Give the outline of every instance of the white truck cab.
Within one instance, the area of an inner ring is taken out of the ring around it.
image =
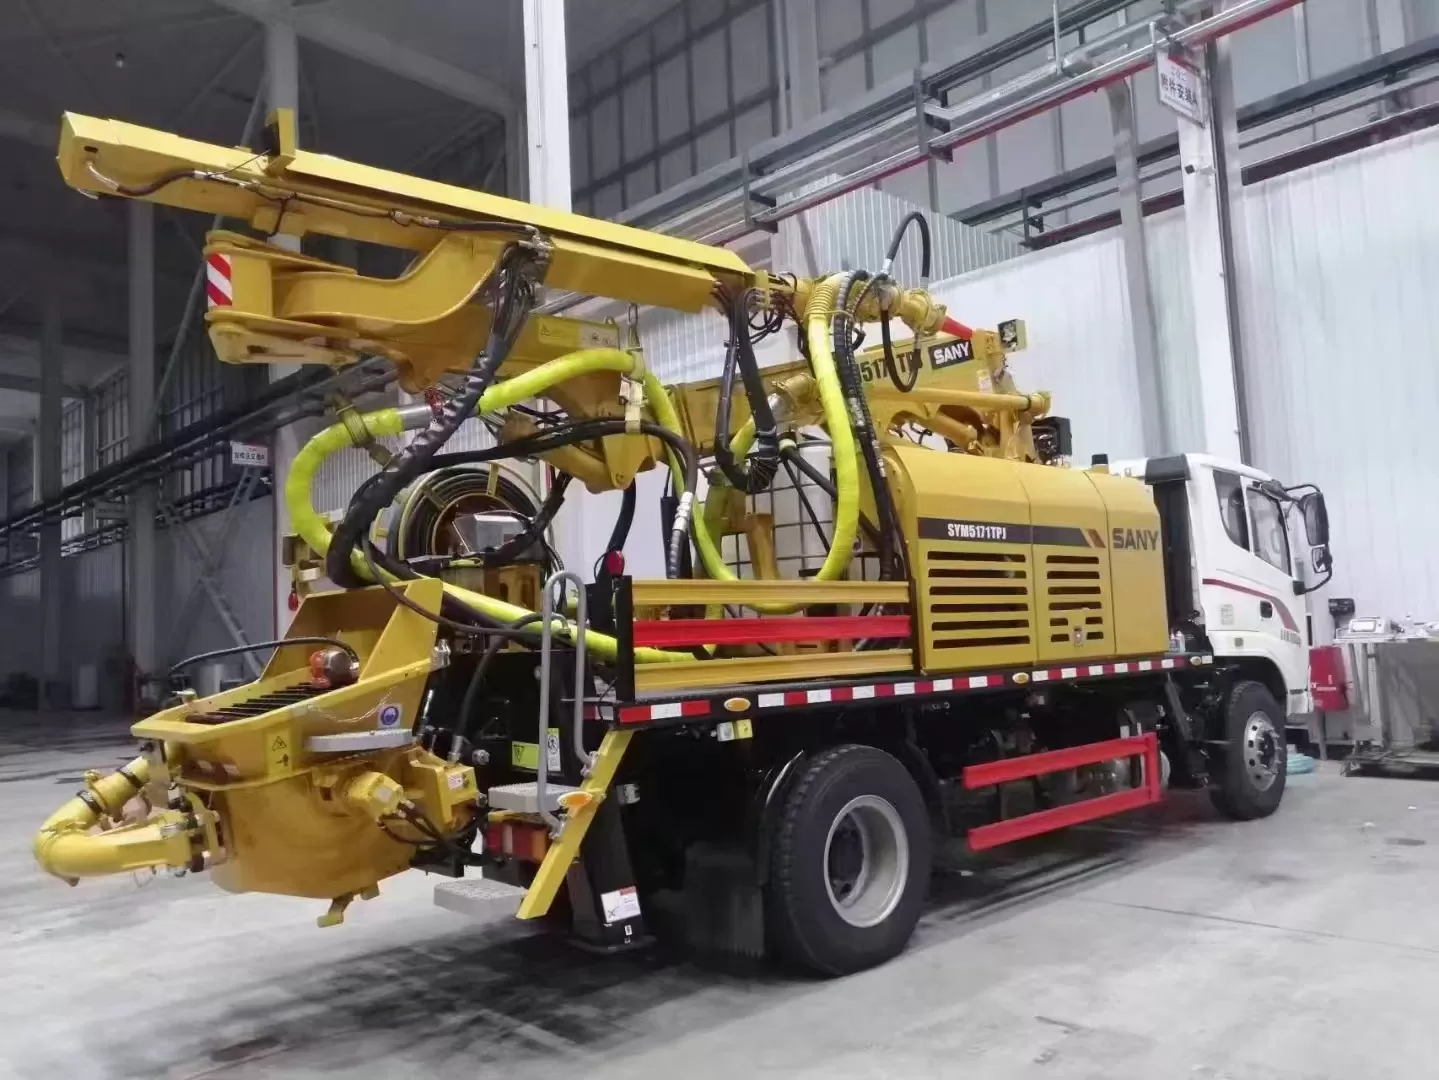
[[[1331,566],[1323,495],[1311,484],[1288,488],[1258,469],[1202,453],[1112,463],[1109,472],[1141,479],[1151,487],[1160,513],[1170,625],[1186,636],[1208,641],[1217,661],[1232,661],[1264,683],[1290,715],[1309,711],[1309,640],[1303,596],[1328,580]],[[1306,564],[1320,580],[1306,583]],[[1300,562],[1295,552],[1308,547],[1308,558]]]

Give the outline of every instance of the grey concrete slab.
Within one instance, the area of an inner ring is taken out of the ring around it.
[[[768,972],[745,978],[706,972],[656,954],[604,961],[512,924],[478,925],[431,905],[432,879],[410,873],[384,885],[380,899],[353,907],[344,927],[315,929],[321,903],[278,897],[223,894],[202,876],[90,881],[72,890],[35,870],[28,849],[35,825],[76,786],[81,769],[116,765],[127,751],[123,728],[89,718],[45,720],[0,714],[0,1077],[486,1077],[674,1077],[924,1077],[1290,1080],[1424,1076],[1436,1038],[1430,1003],[1439,992],[1439,786],[1424,781],[1342,778],[1334,771],[1294,779],[1282,810],[1269,821],[1239,825],[1218,821],[1201,798],[1176,795],[1162,811],[1031,843],[937,877],[933,902],[909,951],[886,967],[841,981],[821,982]]]

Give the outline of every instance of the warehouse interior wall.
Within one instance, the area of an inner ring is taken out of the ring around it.
[[[63,560],[64,647],[61,677],[74,690],[81,668],[96,669],[99,707],[118,710],[125,700],[126,648],[124,542],[114,542],[82,551]],[[228,533],[230,554],[218,577],[243,630],[252,641],[269,638],[274,617],[271,585],[276,573],[272,553],[273,501],[267,496],[192,522],[216,548]],[[187,656],[235,644],[202,590],[193,590],[200,571],[195,553],[174,528],[157,530],[157,558],[167,572],[159,577],[156,618],[160,662],[167,666]],[[34,675],[41,669],[41,643],[36,630],[40,616],[40,572],[37,567],[0,577],[0,682],[17,673]],[[235,676],[243,673],[240,660],[224,661]]]
[[[1245,351],[1254,464],[1290,483],[1315,482],[1327,495],[1335,561],[1333,581],[1311,599],[1319,640],[1332,633],[1325,600],[1331,596],[1353,597],[1359,613],[1439,621],[1439,569],[1432,554],[1439,525],[1439,468],[1433,452],[1433,428],[1439,409],[1439,223],[1417,203],[1439,173],[1439,131],[1430,129],[1256,185],[1247,191],[1248,259],[1254,287],[1246,308]]]
[[[782,49],[776,49],[776,5],[770,0],[684,0],[613,49],[604,51],[571,72],[571,157],[576,211],[607,217],[755,147],[784,130]],[[840,108],[876,87],[909,81],[918,65],[965,57],[1052,16],[1052,0],[822,0],[818,8],[821,107]],[[1113,133],[1104,95],[1091,93],[959,150],[952,161],[916,168],[884,181],[884,190],[949,215],[1113,154]],[[1368,0],[1307,0],[1300,10],[1261,21],[1233,37],[1235,101],[1241,107],[1370,58],[1382,49],[1367,12]],[[1175,116],[1159,104],[1152,67],[1134,77],[1137,134],[1141,143],[1176,132]],[[952,105],[1048,62],[1048,44],[947,95]],[[1328,136],[1348,124],[1335,118],[1251,149],[1246,161]],[[1409,0],[1411,41],[1439,29],[1439,0]],[[1128,18],[1144,18],[1161,8],[1158,0],[1130,4]],[[1101,200],[1073,213],[1077,218],[1113,208],[1113,200]],[[1069,223],[1070,211],[1046,214],[1048,229]],[[1146,196],[1173,186],[1171,178],[1145,182]],[[1078,34],[1063,39],[1066,50],[1080,45]]]

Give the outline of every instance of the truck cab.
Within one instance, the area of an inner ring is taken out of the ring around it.
[[[1160,513],[1170,625],[1180,634],[1207,642],[1218,662],[1229,661],[1266,685],[1290,715],[1309,711],[1308,631],[1303,597],[1327,581],[1332,561],[1328,549],[1327,520],[1322,493],[1308,484],[1288,488],[1259,469],[1204,454],[1189,454],[1114,463],[1109,471],[1143,480],[1152,490]]]

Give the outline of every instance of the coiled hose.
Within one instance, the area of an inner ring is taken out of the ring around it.
[[[427,469],[431,459],[475,409],[516,339],[533,300],[527,277],[529,259],[525,250],[512,246],[502,254],[496,273],[500,276],[501,297],[496,307],[487,345],[465,377],[461,391],[447,402],[381,472],[378,481],[356,493],[333,535],[325,557],[326,575],[340,587],[353,588],[366,584],[365,576],[352,565],[352,557],[375,519],[407,485]]]

